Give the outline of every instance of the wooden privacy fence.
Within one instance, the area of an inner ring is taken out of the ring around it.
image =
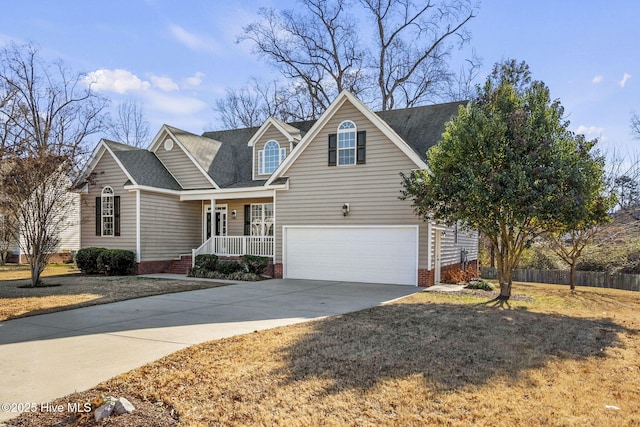
[[[634,291],[640,291],[640,275],[634,274],[611,274],[604,272],[582,271],[575,271],[576,286],[585,286],[605,288],[610,288]],[[563,270],[515,269],[513,275],[513,281],[545,283],[552,284],[569,284],[569,270]],[[485,267],[480,267],[482,278],[498,280],[497,268]]]

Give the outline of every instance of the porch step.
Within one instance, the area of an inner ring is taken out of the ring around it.
[[[178,259],[173,261],[170,266],[166,269],[165,273],[177,274],[181,274],[186,275],[188,271],[192,266],[192,255],[183,255]]]

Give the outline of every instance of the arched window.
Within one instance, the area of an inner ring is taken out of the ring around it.
[[[258,174],[270,174],[274,172],[286,156],[286,148],[281,148],[278,142],[274,140],[270,140],[265,144],[264,149],[259,151],[258,156],[258,161],[259,165],[258,170]]]
[[[114,202],[114,193],[111,187],[108,186],[103,188],[101,195],[101,224],[102,236],[114,236],[114,219],[115,215]]]
[[[338,152],[337,161],[337,165],[354,165],[356,162],[356,133],[357,129],[355,124],[351,121],[344,121],[338,126],[337,137],[338,141],[337,148]]]

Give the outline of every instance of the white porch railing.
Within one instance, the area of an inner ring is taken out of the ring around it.
[[[202,244],[199,248],[192,250],[192,265],[195,261],[195,256],[202,254],[214,254],[220,256],[233,256],[252,255],[268,257],[273,257],[273,252],[274,240],[273,236],[213,236]]]

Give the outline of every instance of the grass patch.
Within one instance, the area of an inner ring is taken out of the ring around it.
[[[0,321],[29,316],[48,313],[148,296],[223,286],[223,284],[213,282],[155,279],[136,276],[86,276],[79,274],[66,264],[47,266],[43,277],[44,287],[29,288],[30,280],[21,278],[24,273],[24,266],[12,267],[0,272]],[[15,276],[21,279],[16,281]],[[27,278],[29,274],[27,266]]]
[[[171,414],[177,414],[181,425],[197,426],[258,425],[346,425],[361,426],[394,425],[506,426],[519,425],[571,426],[594,425],[640,425],[637,405],[640,400],[640,294],[616,290],[590,289],[570,293],[566,288],[548,285],[514,284],[514,294],[527,296],[502,308],[486,305],[487,299],[477,295],[420,293],[391,304],[312,322],[248,334],[194,346],[100,384],[95,389],[62,398],[57,402],[88,401],[100,394],[124,396],[147,406],[137,414],[142,417],[159,412],[167,417],[153,421],[155,425],[177,425]],[[27,426],[73,423],[66,414],[24,414],[10,423]],[[113,417],[108,425],[146,425],[134,418]]]
[[[11,280],[27,279],[31,277],[29,264],[7,264],[0,267],[0,286],[2,281]],[[41,277],[47,277],[76,274],[81,273],[74,264],[48,264],[47,266],[41,275]]]

